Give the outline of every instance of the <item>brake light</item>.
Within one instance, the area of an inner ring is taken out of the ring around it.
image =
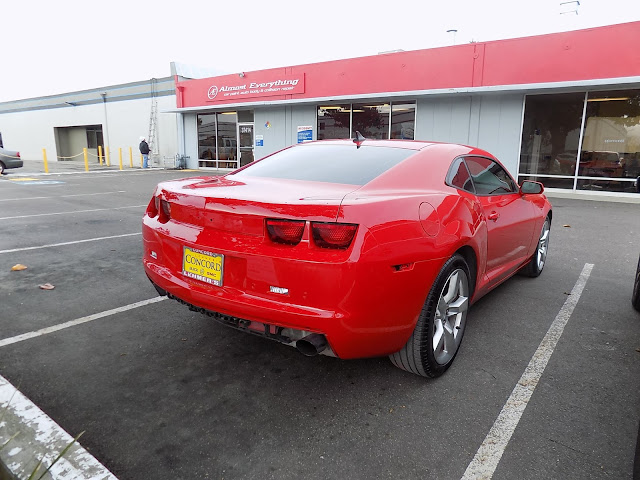
[[[266,226],[269,237],[273,242],[291,245],[295,245],[299,243],[303,235],[305,224],[305,220],[292,220],[266,219]]]
[[[16,152],[16,157],[19,158],[20,158],[20,153],[18,152]]]
[[[162,211],[165,221],[169,221],[171,214],[171,206],[169,202],[167,200],[161,199],[160,202]]]
[[[152,218],[156,216],[158,213],[158,201],[157,197],[153,196],[149,204],[146,211],[147,215]]]
[[[324,248],[345,249],[349,247],[356,233],[358,225],[354,224],[332,223],[311,222],[311,230],[314,242],[318,246]]]

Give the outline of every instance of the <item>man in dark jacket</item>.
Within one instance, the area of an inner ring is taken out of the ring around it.
[[[144,137],[140,137],[141,142],[140,143],[139,148],[143,158],[143,168],[148,168],[148,161],[150,150],[149,146]]]

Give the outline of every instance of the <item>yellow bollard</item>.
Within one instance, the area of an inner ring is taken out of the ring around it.
[[[109,146],[105,147],[105,155],[107,166],[111,166],[110,164],[109,147],[107,147]]]
[[[83,148],[84,158],[85,167],[85,171],[88,172],[89,170],[88,157],[88,153],[87,148]]]
[[[103,164],[102,147],[101,145],[98,145],[98,150],[99,162],[102,167]]]
[[[119,169],[122,170],[123,170],[122,152],[122,148],[119,148]]]
[[[46,150],[45,148],[42,149],[43,155],[44,169],[47,174],[49,173],[48,167],[48,163],[47,159]]]
[[[130,164],[130,168],[133,168],[133,160],[132,151],[132,147],[129,147],[129,154]]]
[[[143,156],[141,152],[140,157],[140,167],[143,168]]]

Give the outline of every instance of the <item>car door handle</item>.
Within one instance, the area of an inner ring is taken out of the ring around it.
[[[496,212],[493,212],[489,214],[488,217],[489,220],[497,221],[500,215]]]

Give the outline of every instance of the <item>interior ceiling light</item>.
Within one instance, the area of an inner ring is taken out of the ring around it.
[[[325,110],[339,110],[343,108],[339,106],[338,106],[321,106],[320,109]]]
[[[230,112],[220,112],[220,114],[225,115],[234,115],[237,113],[234,111]]]
[[[588,102],[595,102],[614,101],[623,101],[628,100],[631,98],[629,97],[617,97],[613,98],[594,98],[588,99]]]

